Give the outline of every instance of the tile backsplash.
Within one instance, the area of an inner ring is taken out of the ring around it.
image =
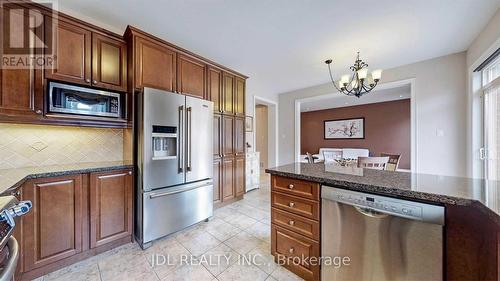
[[[0,124],[0,169],[4,169],[51,165],[108,161],[120,161],[124,160],[124,129],[94,128],[53,126],[6,124]]]

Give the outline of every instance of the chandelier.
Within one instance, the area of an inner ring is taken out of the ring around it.
[[[380,80],[382,72],[382,70],[374,70],[368,78],[368,64],[363,61],[359,58],[359,52],[357,52],[356,62],[349,68],[353,73],[350,75],[343,75],[338,82],[338,87],[332,75],[330,64],[331,66],[332,60],[330,59],[326,60],[325,62],[328,66],[330,77],[334,87],[340,92],[346,95],[351,96],[361,97],[363,95],[372,91]]]

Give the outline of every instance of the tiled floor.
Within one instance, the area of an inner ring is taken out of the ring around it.
[[[135,243],[129,244],[99,255],[39,278],[44,281],[55,280],[107,280],[194,280],[199,281],[206,280],[210,281],[249,280],[253,281],[266,280],[302,280],[295,275],[273,262],[273,258],[270,254],[270,202],[269,179],[264,175],[262,179],[262,187],[246,194],[245,199],[215,211],[214,216],[208,223],[204,222],[155,242],[153,246],[144,251]],[[154,256],[159,257],[160,265],[151,266]]]

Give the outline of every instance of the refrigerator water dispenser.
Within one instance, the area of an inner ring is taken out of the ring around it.
[[[153,125],[152,140],[153,155],[152,160],[160,160],[177,159],[177,142],[178,136],[177,131],[177,127],[167,126],[161,126]]]

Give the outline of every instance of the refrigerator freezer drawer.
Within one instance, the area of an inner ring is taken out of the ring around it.
[[[146,244],[156,239],[181,230],[189,226],[213,216],[213,184],[211,180],[207,180],[175,187],[157,190],[150,192],[143,193],[143,205],[144,209],[142,235],[143,233],[142,245]]]

